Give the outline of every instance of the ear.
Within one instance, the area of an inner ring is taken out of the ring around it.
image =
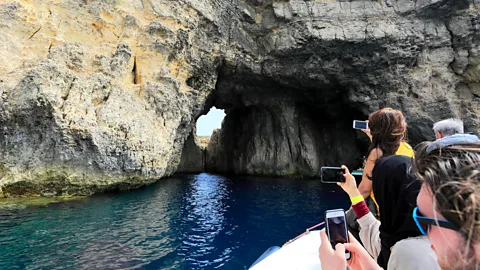
[[[435,137],[437,138],[435,139],[439,139],[443,138],[443,134],[440,132],[436,132]]]

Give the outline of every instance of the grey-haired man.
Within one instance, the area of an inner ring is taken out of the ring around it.
[[[437,140],[427,147],[427,151],[429,152],[439,148],[455,144],[474,143],[480,142],[479,138],[473,134],[464,133],[464,129],[463,122],[459,119],[450,118],[450,119],[443,120],[435,123],[433,127],[434,132]]]
[[[451,119],[446,119],[435,123],[433,126],[433,131],[434,129],[436,139],[440,139],[449,136],[457,134],[461,134],[464,133],[464,127],[463,123],[460,119],[450,118]]]

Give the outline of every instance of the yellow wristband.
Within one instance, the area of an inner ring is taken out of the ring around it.
[[[363,196],[362,195],[358,195],[358,196],[351,197],[350,199],[352,204],[356,204],[364,200]]]

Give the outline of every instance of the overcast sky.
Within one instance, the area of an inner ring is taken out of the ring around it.
[[[197,135],[200,136],[210,136],[215,128],[221,128],[221,124],[225,116],[224,110],[216,109],[218,108],[212,107],[207,115],[205,115],[201,116],[197,121]]]

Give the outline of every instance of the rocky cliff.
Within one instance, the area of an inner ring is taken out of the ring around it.
[[[212,171],[267,175],[315,175],[321,165],[358,165],[364,149],[351,125],[351,120],[364,118],[371,112],[385,105],[401,109],[407,117],[410,127],[410,139],[414,142],[432,138],[431,123],[452,116],[463,118],[468,131],[478,132],[480,128],[479,13],[480,1],[417,0],[341,1],[271,0],[119,0],[47,1],[7,0],[0,3],[0,186],[5,194],[81,195],[108,190],[123,190],[151,183],[176,171],[180,162],[182,150],[197,118],[212,106],[225,109],[227,113],[222,130],[216,134],[216,151],[207,153],[207,167]]]
[[[196,128],[194,128],[192,132],[188,137],[184,144],[181,156],[181,159],[176,171],[178,173],[200,173],[205,171],[205,148],[201,146],[199,139],[196,135]]]
[[[431,127],[434,122],[445,118],[456,117],[463,119],[468,131],[479,133],[480,94],[478,90],[479,30],[479,8],[477,1],[398,1],[269,1],[257,2],[256,15],[232,30],[233,44],[249,53],[227,57],[220,72],[215,91],[215,107],[227,109],[227,116],[220,131],[216,136],[218,154],[207,153],[207,167],[219,172],[250,174],[295,176],[300,175],[318,175],[320,166],[336,166],[343,164],[355,168],[360,165],[365,148],[360,139],[362,135],[351,130],[352,119],[366,119],[369,113],[383,107],[393,107],[404,111],[409,125],[409,138],[412,144],[435,138]],[[217,166],[208,165],[209,161]]]
[[[128,189],[151,183],[174,172],[179,162],[183,143],[192,129],[196,118],[203,110],[208,97],[215,87],[219,57],[225,42],[217,39],[214,25],[189,3],[177,1],[67,1],[3,1],[0,5],[0,96],[0,162],[2,169],[0,184],[5,194],[84,195],[99,191]]]

